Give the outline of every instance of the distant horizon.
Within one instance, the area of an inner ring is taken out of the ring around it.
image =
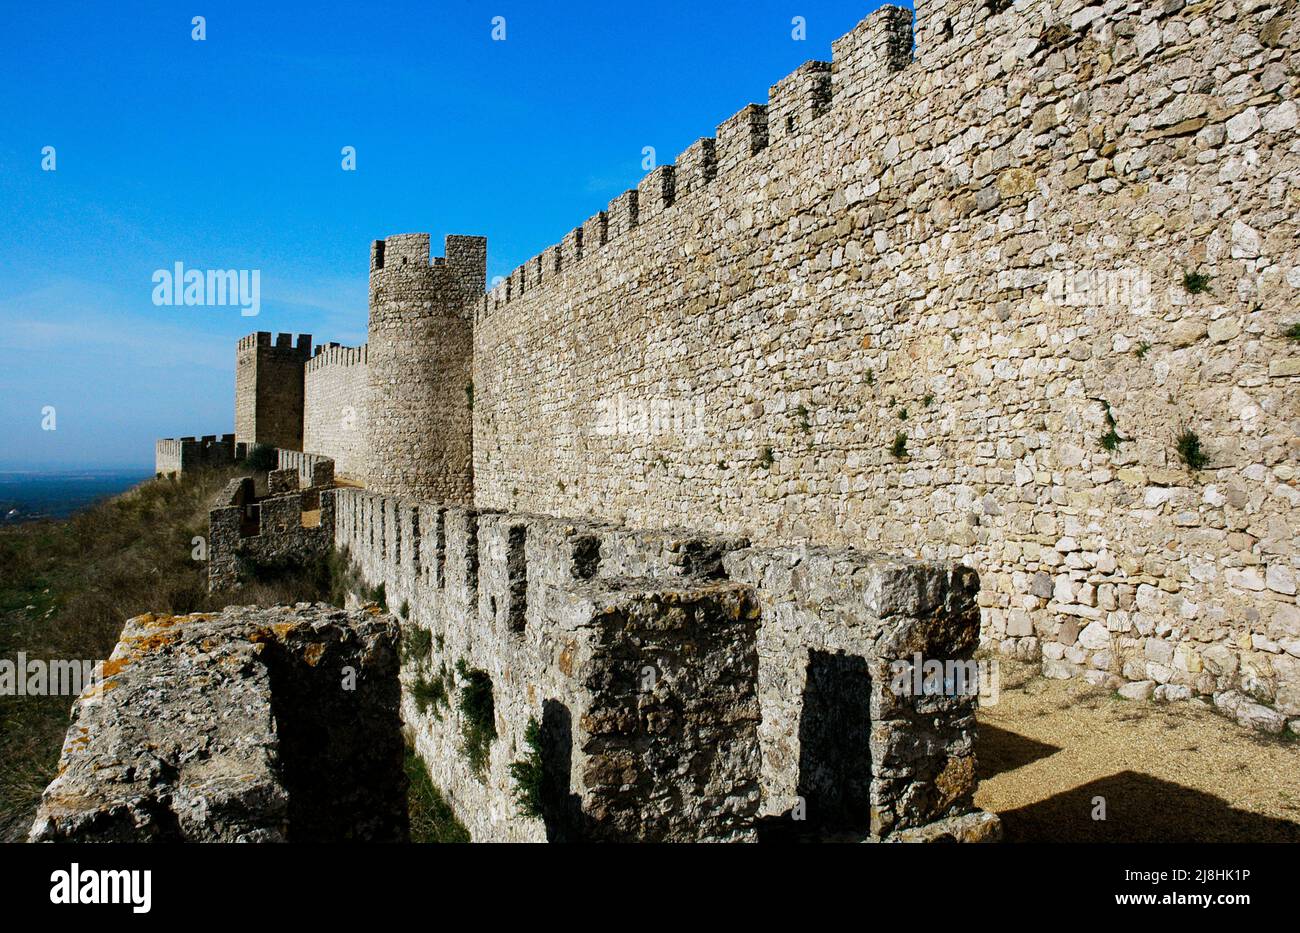
[[[31,475],[42,476],[79,473],[92,474],[121,474],[141,472],[152,476],[155,472],[153,464],[136,464],[81,466],[42,465],[38,466],[13,466],[0,463],[0,476],[13,475]]]

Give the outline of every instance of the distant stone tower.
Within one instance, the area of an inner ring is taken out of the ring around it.
[[[395,235],[373,243],[370,266],[368,467],[367,487],[378,492],[449,503],[471,503],[473,498],[472,453],[472,330],[474,301],[481,301],[485,289],[486,241],[483,237],[447,236],[444,256],[431,259],[429,234]]]
[[[249,449],[258,444],[298,451],[303,449],[304,376],[306,362],[311,358],[312,335],[300,334],[295,346],[292,334],[279,333],[273,346],[270,332],[258,332],[240,339],[237,345],[235,436],[236,444],[246,444]]]

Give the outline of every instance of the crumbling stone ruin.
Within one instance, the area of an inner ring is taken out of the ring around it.
[[[129,620],[99,680],[78,697],[55,779],[44,793],[30,839],[37,842],[211,841],[404,841],[407,834],[406,786],[397,681],[397,624],[375,610],[346,611],[304,604],[274,609],[228,608],[223,613],[182,616],[145,615]]]
[[[323,489],[333,485],[333,462],[325,458],[306,457],[301,453],[280,451],[281,468],[268,473],[268,496],[256,498],[254,481],[250,476],[228,483],[210,514],[208,581],[210,591],[230,590],[253,576],[283,572],[318,558],[323,558],[333,549],[333,497],[320,495]]]
[[[484,292],[486,240],[453,235],[433,258],[428,234],[393,235],[371,246],[369,343],[303,354],[282,334],[275,378],[236,379],[237,439],[330,460],[348,488],[321,489],[320,538],[349,553],[366,588],[382,585],[412,634],[437,643],[404,670],[403,708],[421,754],[475,838],[756,838],[801,806],[822,834],[863,833],[875,839],[988,835],[989,821],[972,809],[974,699],[887,691],[884,665],[912,655],[963,662],[978,645],[1138,697],[1210,702],[1252,729],[1300,732],[1300,489],[1297,215],[1300,175],[1295,59],[1300,23],[1292,6],[1261,0],[1143,3],[1132,0],[917,0],[915,13],[885,6],[833,44],[832,61],[807,63],[573,231]],[[533,754],[552,766],[521,817],[509,767]],[[461,690],[491,701],[492,716],[463,722],[455,700]],[[214,574],[234,550],[274,545],[217,535],[214,512]],[[240,341],[241,359],[270,351],[269,333]],[[304,537],[288,506],[273,536]]]

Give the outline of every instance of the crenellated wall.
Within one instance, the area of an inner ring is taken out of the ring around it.
[[[199,438],[191,437],[160,439],[155,443],[155,473],[161,476],[174,476],[200,468],[230,465],[243,456],[242,448],[237,448],[234,434],[206,435]]]
[[[973,809],[975,695],[900,696],[891,684],[890,663],[902,658],[969,659],[978,638],[977,578],[966,568],[878,558],[845,549],[814,551],[751,549],[746,539],[676,532],[644,532],[565,519],[413,502],[355,489],[332,491],[336,547],[349,555],[368,592],[382,585],[388,607],[404,620],[403,716],[436,784],[477,841],[607,839],[654,841],[744,840],[803,830],[883,838],[996,837],[997,820]],[[494,733],[478,772],[466,752],[466,715],[456,699],[476,670],[492,684]],[[537,720],[545,776],[540,817],[520,814],[511,764],[528,758],[528,720]],[[426,654],[412,656],[418,629],[426,631]],[[435,681],[446,700],[429,699]]]
[[[305,471],[323,479],[330,465],[325,463],[301,463],[268,472],[268,495],[259,499],[255,496],[255,480],[251,477],[233,478],[219,495],[209,519],[208,587],[211,592],[235,590],[241,584],[261,575],[290,572],[315,559],[325,557],[333,547],[334,521],[332,495],[317,488],[299,488],[299,477]]]
[[[329,457],[334,461],[337,474],[341,479],[364,483],[368,456],[367,444],[369,408],[367,400],[369,394],[368,345],[353,348],[331,344],[318,347],[315,356],[306,363],[304,381],[303,450]]]
[[[1300,730],[1300,348],[1286,330],[1298,323],[1300,155],[1295,59],[1300,16],[1264,0],[1146,4],[1130,0],[918,0],[916,30],[909,11],[885,6],[832,44],[832,62],[809,62],[770,87],[767,103],[746,106],[483,295],[485,240],[448,236],[443,257],[431,257],[428,234],[394,235],[371,246],[369,345],[355,350],[331,347],[307,363],[301,405],[275,379],[250,389],[269,334],[241,341],[237,419],[269,425],[298,417],[306,451],[334,458],[342,476],[387,495],[649,528],[691,527],[777,549],[806,544],[902,554],[978,570],[983,642],[1011,655],[1043,659],[1044,671],[1163,700],[1205,696],[1245,724],[1268,731]]]
[[[907,11],[884,7],[834,44],[832,63],[810,63],[773,87],[768,106],[750,105],[494,288],[477,309],[474,330],[474,501],[478,508],[579,515],[649,527],[686,526],[750,536],[759,545],[850,545],[963,563],[980,571],[984,638],[1006,651],[1044,659],[1046,673],[1116,686],[1132,680],[1162,699],[1207,695],[1245,722],[1276,732],[1300,715],[1300,548],[1300,355],[1283,330],[1297,320],[1300,167],[1294,58],[1300,17],[1276,2],[919,1],[914,53]],[[1185,465],[1175,438],[1191,429],[1209,458],[1199,470]]]

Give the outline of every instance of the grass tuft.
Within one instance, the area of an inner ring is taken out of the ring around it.
[[[409,745],[405,756],[404,767],[409,782],[408,791],[408,810],[410,825],[410,841],[414,843],[467,843],[471,841],[469,832],[456,816],[437,787],[433,782],[424,763]]]

